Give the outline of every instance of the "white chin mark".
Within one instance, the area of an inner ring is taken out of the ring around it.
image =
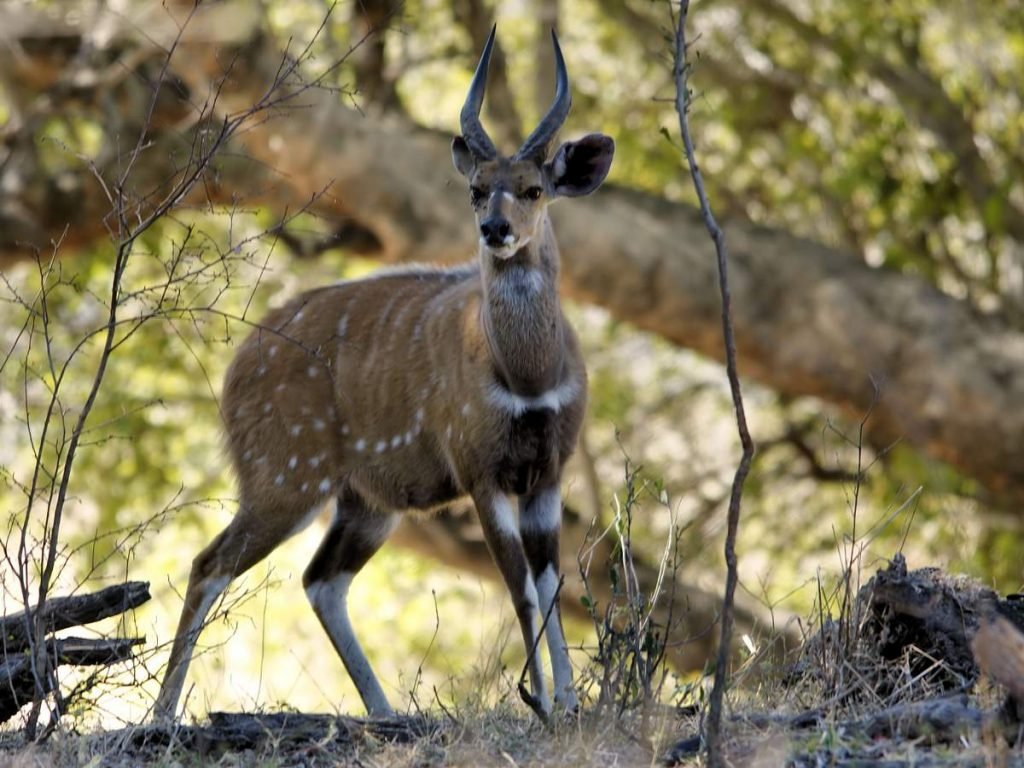
[[[506,260],[511,258],[531,241],[529,237],[523,238],[516,240],[509,235],[502,246],[496,247],[488,245],[484,239],[480,238],[481,247],[484,252],[495,258]]]

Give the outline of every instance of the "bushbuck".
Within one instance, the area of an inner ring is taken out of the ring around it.
[[[563,144],[549,158],[549,147],[571,108],[570,84],[557,37],[552,33],[556,66],[556,96],[547,114],[512,157],[501,157],[479,120],[494,37],[492,29],[471,83],[452,150],[455,168],[467,179],[479,237],[478,258],[458,268],[406,267],[306,292],[270,314],[243,343],[227,372],[221,404],[238,486],[241,506],[232,521],[193,561],[182,613],[156,709],[158,717],[174,716],[196,640],[213,604],[229,583],[315,519],[325,502],[335,501],[334,517],[302,580],[307,596],[371,715],[386,716],[393,711],[354,634],[345,602],[352,579],[383,544],[406,511],[427,512],[468,496],[474,502],[488,547],[510,592],[528,652],[533,707],[544,718],[553,711],[536,646],[544,630],[551,661],[555,704],[572,711],[578,704],[558,607],[562,469],[575,446],[586,402],[586,372],[575,334],[561,311],[558,293],[559,255],[546,207],[553,199],[591,194],[607,176],[615,148],[611,137],[595,133]]]

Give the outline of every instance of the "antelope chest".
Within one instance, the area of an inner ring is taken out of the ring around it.
[[[498,487],[505,493],[521,495],[556,484],[559,479],[561,466],[560,423],[565,417],[549,407],[525,411],[510,417],[502,439],[495,447],[495,461],[494,474]]]

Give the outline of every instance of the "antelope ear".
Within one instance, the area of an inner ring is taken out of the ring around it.
[[[575,197],[590,194],[599,187],[608,174],[614,154],[614,142],[610,137],[603,134],[590,134],[578,140],[564,143],[558,149],[553,158],[543,166],[553,196]]]
[[[475,157],[462,136],[457,136],[453,139],[451,149],[454,166],[464,177],[469,178],[474,170],[476,162]]]

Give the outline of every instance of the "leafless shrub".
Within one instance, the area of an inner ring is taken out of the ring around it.
[[[627,713],[641,712],[641,735],[646,740],[650,735],[650,715],[661,700],[668,673],[665,657],[669,633],[675,613],[674,587],[680,563],[678,545],[680,533],[668,495],[662,487],[642,477],[641,470],[626,457],[624,464],[624,498],[613,497],[614,517],[610,525],[602,531],[592,527],[577,556],[579,572],[584,584],[584,604],[592,619],[596,640],[591,653],[591,661],[581,677],[580,686],[585,699],[592,702],[592,715],[599,722],[608,717],[620,718]],[[652,502],[668,512],[670,523],[655,585],[650,594],[645,594],[639,583],[634,561],[632,535],[634,514],[642,502]],[[597,547],[607,536],[613,539],[611,555],[600,576],[595,575],[593,558]],[[592,588],[593,578],[607,578],[611,586],[611,597],[607,605],[599,605]],[[663,601],[668,607],[668,620],[663,624],[656,619],[656,610]]]
[[[161,519],[189,503],[176,498],[150,520],[122,531],[104,533],[75,549],[66,545],[62,530],[76,502],[75,466],[83,451],[114,439],[110,424],[89,419],[104,388],[112,361],[123,355],[142,327],[159,322],[182,343],[215,343],[229,337],[232,327],[255,325],[246,315],[283,225],[307,209],[309,203],[265,230],[236,235],[233,222],[245,212],[237,203],[225,212],[229,223],[227,243],[216,231],[206,231],[203,216],[189,205],[212,179],[214,162],[236,134],[255,122],[279,118],[302,105],[301,96],[311,88],[325,87],[341,61],[317,68],[319,74],[309,79],[303,73],[334,9],[330,8],[310,41],[293,55],[284,57],[259,100],[241,111],[226,112],[220,105],[225,83],[231,75],[231,62],[204,102],[190,104],[192,131],[184,153],[175,159],[173,175],[150,189],[138,190],[133,181],[154,148],[150,140],[151,122],[159,100],[175,84],[172,68],[185,32],[201,5],[197,2],[187,14],[151,85],[151,95],[141,131],[107,171],[83,157],[105,195],[110,211],[105,221],[111,258],[104,296],[90,293],[85,279],[63,255],[63,242],[54,242],[49,253],[36,253],[34,273],[24,278],[0,273],[3,300],[10,314],[19,318],[0,353],[0,380],[10,384],[22,438],[32,451],[26,468],[16,462],[0,467],[0,479],[15,502],[8,511],[6,531],[0,546],[9,574],[1,577],[5,607],[26,606],[36,690],[24,727],[28,739],[37,738],[41,712],[49,700],[46,733],[104,677],[103,673],[83,677],[67,694],[61,695],[56,662],[47,652],[46,602],[63,571],[79,567],[83,548],[96,548],[102,537],[109,537],[108,552],[119,552],[127,571],[135,547]],[[243,312],[231,312],[226,298],[235,291],[249,292]],[[80,301],[78,316],[70,323],[60,310],[70,301]],[[105,569],[109,554],[86,565],[86,577]],[[169,246],[157,247],[146,240],[158,225]],[[202,208],[216,212],[213,200],[205,200]]]

